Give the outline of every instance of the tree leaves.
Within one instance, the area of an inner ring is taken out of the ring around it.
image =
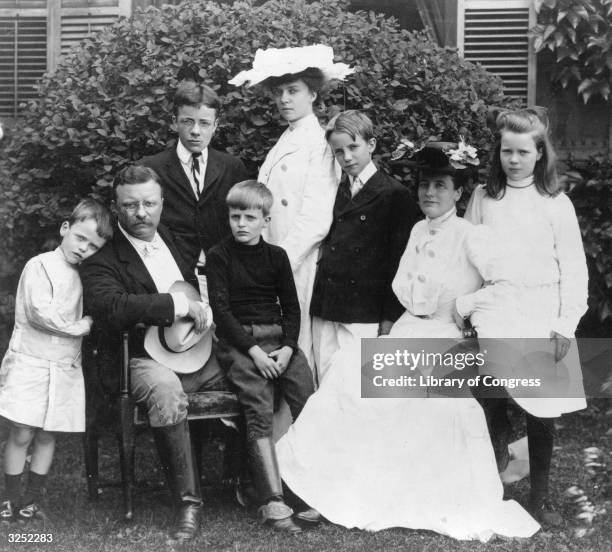
[[[566,0],[562,2],[550,2],[539,6],[538,24],[529,31],[533,39],[533,46],[537,53],[547,48],[556,53],[556,61],[551,77],[553,81],[559,82],[565,87],[572,81],[578,81],[578,92],[586,103],[592,98],[599,97],[608,100],[610,93],[610,82],[612,75],[612,2],[608,0]]]

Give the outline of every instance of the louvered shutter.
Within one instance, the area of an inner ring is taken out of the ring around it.
[[[535,54],[529,42],[528,31],[535,23],[535,14],[531,0],[459,0],[458,5],[458,45],[460,53],[468,60],[479,63],[490,72],[501,77],[504,83],[504,90],[507,95],[520,99],[530,106],[535,102]]]
[[[19,103],[34,96],[34,84],[46,70],[47,56],[47,12],[45,0],[32,1],[6,0],[0,0],[0,116],[14,117],[17,113]]]
[[[57,65],[59,58],[88,35],[115,21],[119,15],[130,16],[131,0],[0,0],[0,117],[17,117],[19,113],[19,104],[36,96],[35,85],[38,79],[47,71],[53,71]]]
[[[120,0],[61,0],[60,21],[60,42],[59,47],[60,55],[64,55],[84,38],[90,34],[99,30],[115,21],[119,15],[129,15],[130,1]]]

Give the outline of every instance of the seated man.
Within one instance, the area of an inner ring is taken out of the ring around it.
[[[172,326],[174,321],[185,317],[192,320],[195,331],[200,334],[208,330],[212,322],[212,314],[207,304],[202,302],[197,291],[197,280],[189,264],[180,256],[167,229],[159,224],[163,204],[162,189],[154,169],[140,166],[129,166],[119,172],[114,181],[114,208],[118,221],[113,240],[81,265],[85,307],[96,323],[118,336],[119,330],[131,329],[138,323],[161,327]],[[224,378],[213,356],[202,355],[200,365],[190,374],[178,374],[155,355],[144,342],[143,335],[130,335],[131,391],[134,399],[146,406],[158,453],[170,487],[176,498],[178,513],[172,537],[180,541],[191,539],[197,531],[202,502],[198,475],[192,449],[187,421],[187,393],[220,386]],[[171,290],[193,286],[195,295]],[[180,360],[174,368],[181,368]]]

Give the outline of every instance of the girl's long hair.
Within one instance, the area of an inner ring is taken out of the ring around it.
[[[545,108],[535,107],[501,112],[496,118],[497,134],[497,142],[494,149],[490,172],[487,184],[487,194],[496,199],[501,199],[505,193],[507,177],[503,170],[500,159],[501,143],[501,136],[503,131],[510,131],[516,133],[527,133],[531,135],[541,156],[536,162],[534,169],[534,183],[539,193],[545,196],[554,196],[559,193],[560,187],[556,169],[556,155],[548,134],[549,123]]]

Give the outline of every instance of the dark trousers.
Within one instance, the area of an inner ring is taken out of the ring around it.
[[[228,379],[236,389],[237,395],[244,411],[246,426],[247,442],[272,436],[272,425],[274,409],[274,393],[276,389],[287,402],[294,420],[298,417],[309,396],[314,392],[312,373],[304,354],[300,349],[295,349],[288,366],[284,373],[273,381],[263,377],[251,358],[238,350],[223,339],[220,338],[217,355],[218,361],[225,371]],[[281,347],[282,331],[280,325],[251,325],[242,327],[253,335],[261,348],[268,353]]]

